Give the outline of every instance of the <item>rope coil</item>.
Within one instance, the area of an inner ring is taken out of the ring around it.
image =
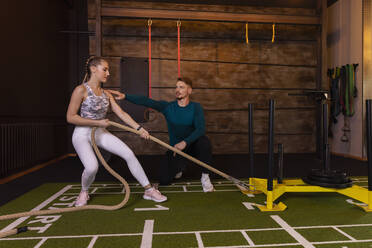
[[[128,202],[130,194],[130,189],[128,184],[124,178],[123,178],[110,167],[104,159],[98,148],[96,144],[95,137],[95,132],[97,128],[93,126],[91,134],[91,139],[93,148],[98,158],[108,172],[120,181],[125,189],[125,195],[123,200],[118,204],[110,206],[106,205],[89,205],[78,207],[72,207],[61,209],[43,210],[24,212],[0,216],[0,221],[3,220],[12,219],[29,216],[41,215],[45,215],[70,212],[86,210],[94,209],[111,211],[116,210],[121,208]],[[13,229],[8,231],[0,233],[0,238],[2,238],[19,233],[19,229]]]
[[[123,200],[119,204],[110,206],[104,205],[89,205],[78,207],[73,207],[61,209],[43,210],[24,212],[0,216],[0,221],[3,220],[18,218],[27,216],[44,215],[77,211],[87,210],[91,209],[106,210],[113,211],[122,208],[128,202],[130,194],[130,189],[128,184],[124,178],[123,178],[110,167],[104,159],[98,148],[96,144],[95,138],[95,134],[97,127],[92,127],[91,138],[92,146],[98,158],[108,172],[120,181],[125,189],[125,195]],[[243,193],[247,192],[251,192],[255,190],[255,186],[244,183],[240,180],[233,177],[223,172],[218,170],[211,166],[181,151],[158,139],[150,135],[149,139],[170,150],[182,156],[207,169],[217,174],[234,183]],[[109,124],[123,130],[131,132],[139,135],[140,132],[132,128],[120,124],[115,122],[109,121]],[[2,238],[19,233],[19,229],[13,229],[8,231],[0,233],[0,238]]]

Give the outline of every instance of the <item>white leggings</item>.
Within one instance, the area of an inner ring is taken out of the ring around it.
[[[118,138],[110,133],[105,128],[97,128],[95,135],[96,145],[122,158],[126,161],[130,171],[132,174],[142,186],[149,185],[149,181],[141,165],[130,148]],[[82,190],[86,192],[94,180],[98,169],[98,161],[91,145],[91,133],[92,127],[82,126],[76,126],[73,133],[72,140],[73,145],[81,161],[85,168],[82,177]]]

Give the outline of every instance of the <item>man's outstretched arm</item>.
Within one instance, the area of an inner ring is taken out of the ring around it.
[[[114,94],[116,100],[121,100],[125,99],[132,103],[148,107],[152,108],[160,112],[162,112],[164,109],[168,104],[168,102],[164,101],[157,101],[144,96],[138,95],[125,94],[121,92],[114,90],[106,90],[108,91],[112,94]]]
[[[124,94],[124,98],[130,102],[132,102],[132,103],[144,106],[154,109],[160,112],[162,112],[166,107],[169,103],[166,101],[160,101],[154,100],[144,96],[138,95]]]

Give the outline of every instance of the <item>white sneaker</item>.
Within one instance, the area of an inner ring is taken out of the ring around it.
[[[180,179],[181,178],[183,173],[182,172],[182,171],[178,172],[174,177],[174,179]]]
[[[214,191],[214,187],[210,180],[209,175],[210,174],[202,173],[201,181],[204,193],[205,192],[212,192]]]
[[[153,187],[152,187],[149,189],[145,190],[143,197],[144,199],[148,200],[152,200],[156,202],[163,202],[167,200],[167,197],[161,194],[159,190],[158,190]]]
[[[89,195],[87,191],[81,191],[75,203],[75,206],[78,207],[84,206],[87,205],[87,201],[90,199]]]

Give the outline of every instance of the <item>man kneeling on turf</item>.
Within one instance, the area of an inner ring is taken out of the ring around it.
[[[199,103],[190,101],[190,96],[192,92],[192,81],[186,77],[177,79],[175,91],[176,100],[171,102],[163,101],[156,101],[143,96],[133,95],[128,94],[124,95],[125,99],[132,103],[145,106],[156,110],[162,113],[165,117],[167,122],[170,144],[176,148],[208,164],[211,164],[212,156],[210,140],[205,135],[205,121],[202,107]],[[173,152],[167,151],[168,163],[163,164],[160,168],[160,176],[159,181],[160,185],[169,185],[174,178],[180,178],[185,167],[185,158]],[[208,170],[202,167],[201,181],[204,192],[211,192],[215,190],[209,178]]]

